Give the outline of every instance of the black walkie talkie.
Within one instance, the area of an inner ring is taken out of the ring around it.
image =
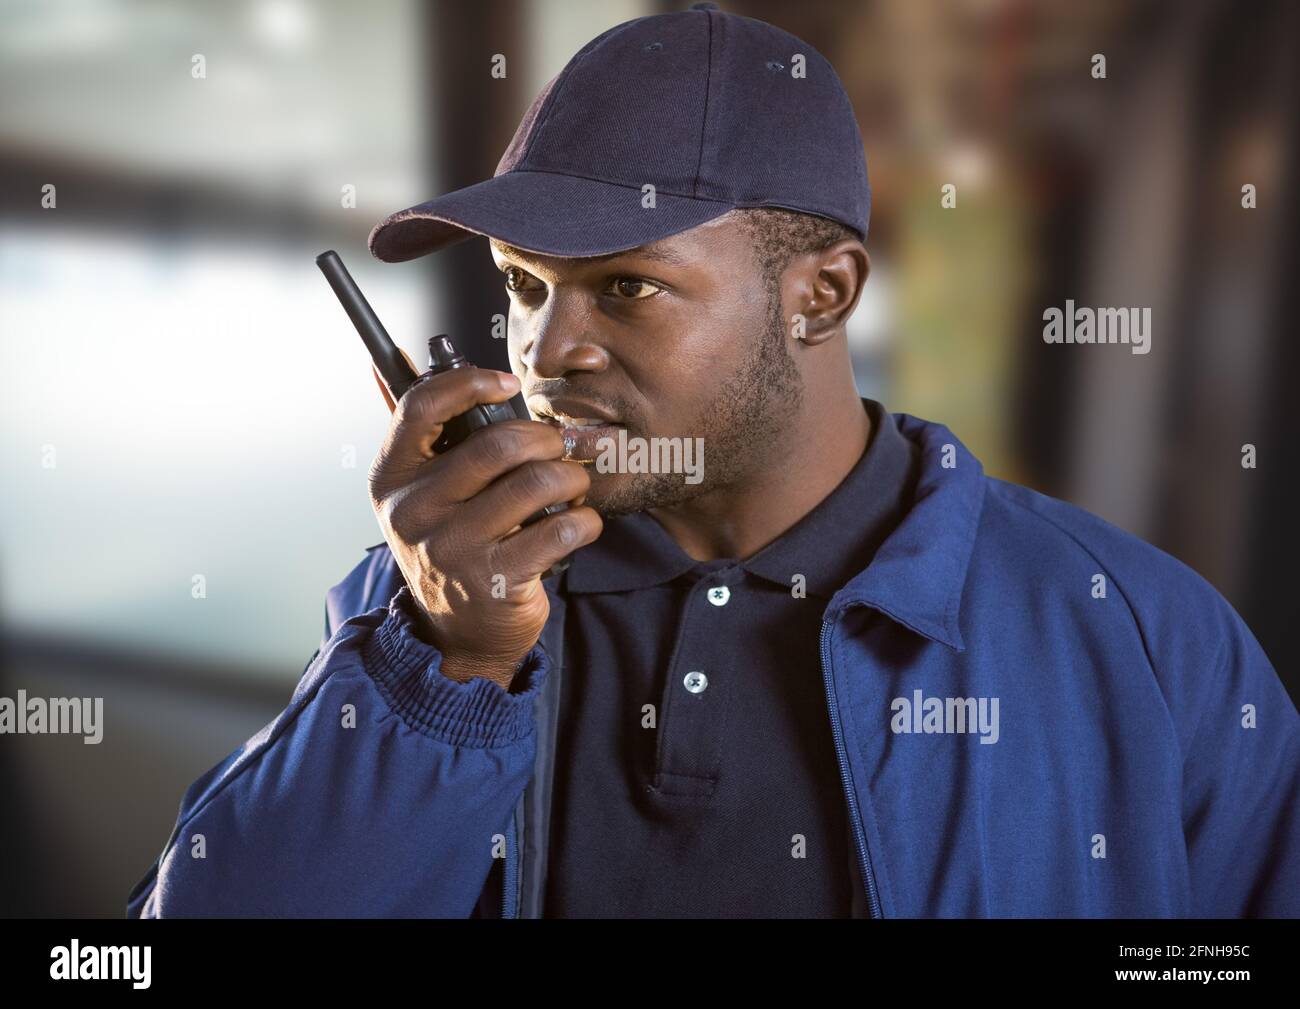
[[[510,420],[519,419],[508,402],[477,404],[464,413],[445,422],[443,433],[433,446],[435,452],[442,453],[457,445],[475,431],[490,424]],[[418,382],[429,376],[457,368],[472,367],[471,363],[457,350],[448,335],[440,334],[429,339],[429,370],[417,378]],[[547,516],[567,509],[567,503],[561,502],[542,509],[525,519],[521,525],[526,526]]]
[[[457,349],[447,334],[440,334],[429,339],[429,368],[423,375],[415,373],[380,322],[335,251],[327,250],[316,257],[316,262],[360,335],[395,402],[413,385],[435,374],[472,365]],[[442,453],[459,444],[473,432],[490,424],[519,419],[509,402],[477,404],[464,413],[445,421],[443,432],[433,447],[435,452]],[[560,502],[541,509],[523,520],[521,526],[528,526],[549,515],[568,509],[567,502]],[[543,577],[560,573],[568,567],[570,559],[566,558],[551,566]]]

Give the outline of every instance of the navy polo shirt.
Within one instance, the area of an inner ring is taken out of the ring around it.
[[[576,552],[564,577],[566,660],[560,707],[545,912],[551,917],[849,917],[851,907],[853,851],[846,802],[833,741],[819,649],[822,613],[833,594],[867,564],[907,511],[919,470],[919,448],[903,436],[878,402],[862,400],[873,422],[869,446],[844,480],[808,514],[751,558],[696,562],[647,512],[611,518],[598,541]]]

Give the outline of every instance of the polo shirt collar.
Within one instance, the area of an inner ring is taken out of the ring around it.
[[[605,519],[601,536],[593,543],[575,552],[563,582],[565,591],[595,593],[630,591],[668,582],[693,568],[698,562],[684,551],[664,528],[648,513],[639,512]]]
[[[872,421],[871,442],[857,463],[832,492],[783,534],[741,564],[746,570],[790,591],[796,575],[802,576],[808,594],[830,599],[854,575],[868,565],[877,550],[907,512],[916,448],[901,435],[882,405],[872,400],[861,400]]]

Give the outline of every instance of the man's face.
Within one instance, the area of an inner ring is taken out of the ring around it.
[[[789,350],[779,298],[770,300],[746,233],[730,214],[685,232],[623,253],[593,258],[557,257],[515,249],[492,241],[492,255],[510,290],[509,355],[533,417],[555,423],[547,414],[617,421],[629,438],[703,439],[703,479],[688,483],[684,473],[600,472],[596,465],[587,465],[592,483],[585,502],[605,516],[673,505],[738,484],[782,453],[786,428],[799,407],[803,387]],[[580,435],[570,457],[588,463],[596,457],[591,435]]]

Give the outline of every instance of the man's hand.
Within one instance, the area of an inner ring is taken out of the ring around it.
[[[455,681],[483,675],[507,689],[521,660],[536,643],[549,615],[549,603],[540,577],[552,564],[598,537],[604,525],[594,509],[580,505],[591,480],[582,464],[561,459],[565,449],[560,432],[542,422],[519,420],[489,425],[440,456],[432,451],[446,421],[478,404],[508,401],[520,388],[515,376],[487,369],[458,368],[430,377],[410,387],[395,406],[381,380],[379,385],[393,413],[387,436],[369,471],[370,498],[386,539],[425,617],[421,634],[442,651],[442,673]],[[572,506],[522,529],[521,521],[546,506],[568,501]]]

